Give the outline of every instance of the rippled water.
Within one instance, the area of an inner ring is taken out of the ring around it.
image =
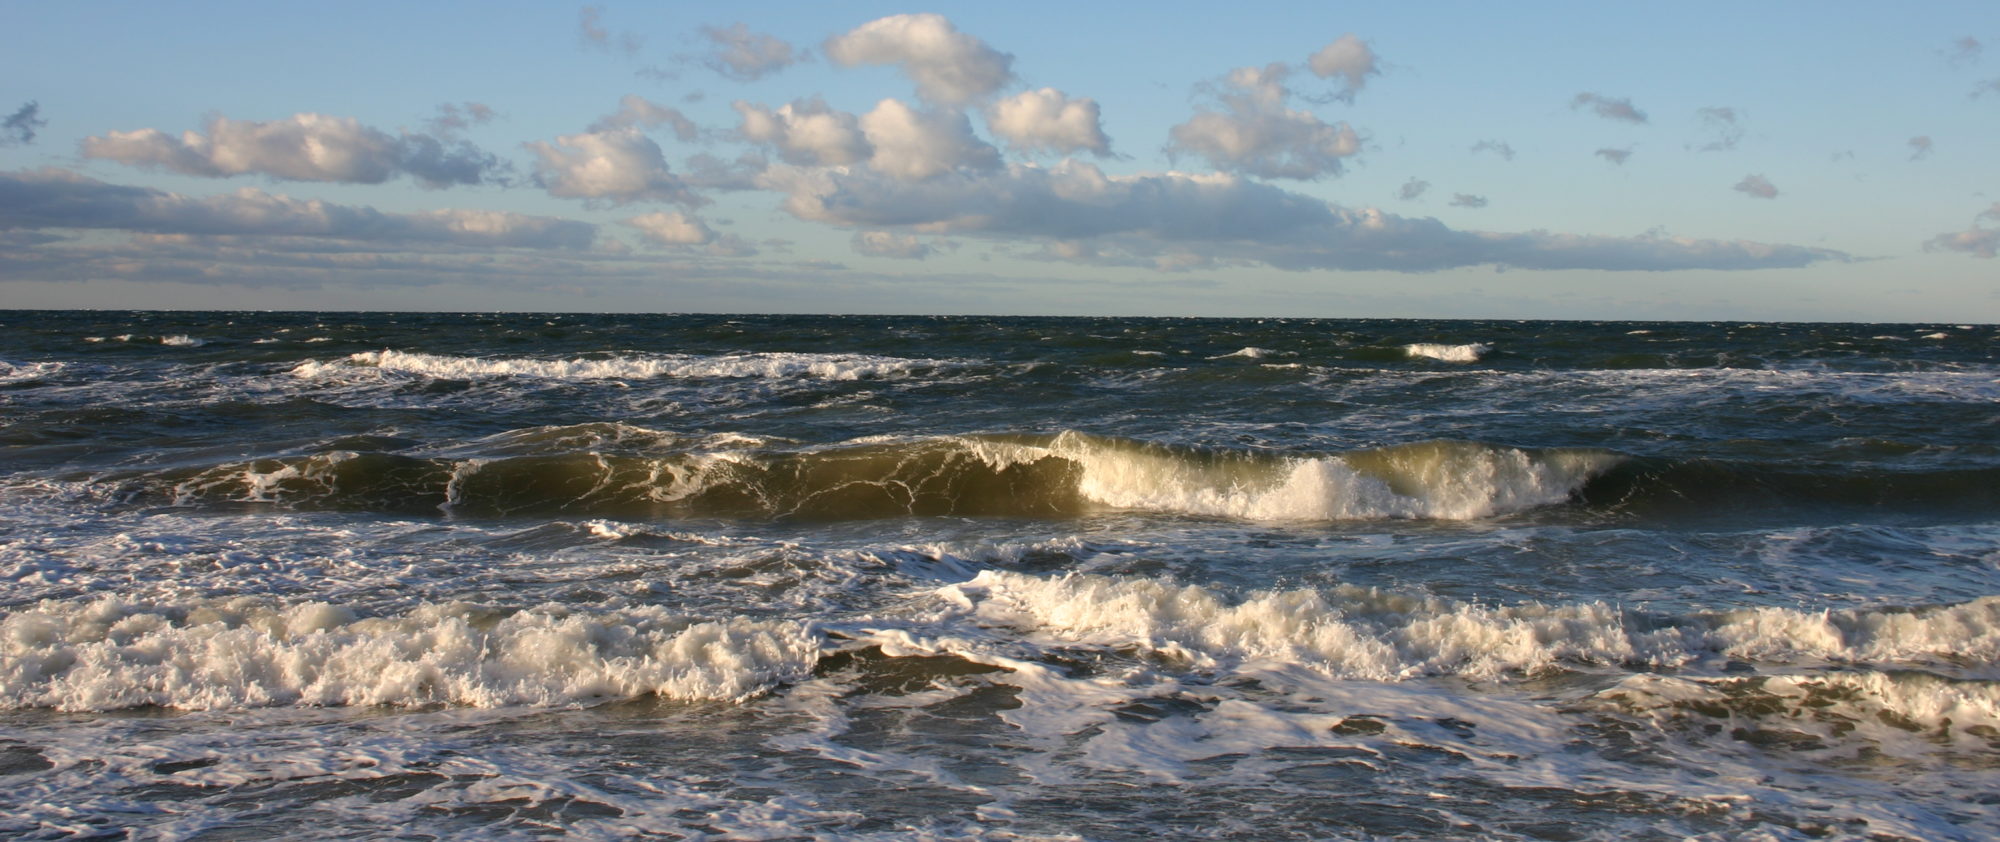
[[[27,838],[304,836],[792,838],[1991,838],[2000,826],[2000,370],[1994,326],[725,316],[51,313],[0,312],[0,833]]]

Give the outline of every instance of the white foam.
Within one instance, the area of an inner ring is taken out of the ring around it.
[[[168,335],[160,338],[160,344],[173,347],[197,347],[207,344],[204,340],[185,335]]]
[[[0,707],[105,710],[153,705],[184,710],[293,705],[561,705],[651,695],[684,700],[741,700],[809,674],[820,652],[819,634],[804,623],[737,618],[704,622],[650,607],[575,612],[555,605],[506,612],[458,602],[423,604],[398,615],[363,617],[351,608],[319,602],[284,604],[250,597],[152,606],[108,598],[86,603],[50,601],[0,617]]]
[[[30,363],[15,363],[0,359],[0,383],[23,383],[46,378],[58,374],[68,366],[65,362],[49,361]]]
[[[1464,442],[1430,442],[1351,454],[1283,459],[1222,458],[1207,460],[1183,452],[1114,442],[1066,431],[1045,447],[972,443],[976,453],[998,467],[1053,455],[1081,466],[1078,490],[1086,499],[1114,508],[1264,520],[1340,520],[1398,518],[1470,520],[1563,503],[1594,476],[1623,459],[1605,451],[1557,450],[1536,452]]]
[[[1434,343],[1413,343],[1403,346],[1406,355],[1413,359],[1430,359],[1447,362],[1469,363],[1478,361],[1491,351],[1491,346],[1481,343],[1475,343],[1454,345]]]
[[[1271,352],[1266,349],[1255,347],[1245,347],[1236,351],[1209,358],[1214,359],[1236,358],[1259,359],[1268,356]]]
[[[1237,600],[1205,587],[1144,578],[1116,578],[1079,574],[1047,577],[987,569],[968,582],[939,590],[948,601],[971,607],[980,620],[1118,648],[1138,647],[1208,668],[1266,661],[1301,666],[1341,679],[1392,680],[1443,674],[1482,678],[1541,672],[1575,663],[1677,667],[1716,657],[1781,663],[1824,662],[1902,666],[1933,663],[1993,665],[2000,662],[2000,596],[1925,610],[1811,612],[1774,608],[1672,618],[1643,617],[1602,602],[1491,607],[1356,588],[1257,591]]]
[[[896,377],[939,365],[938,361],[849,354],[764,353],[720,356],[663,355],[655,356],[614,356],[602,359],[479,358],[386,350],[357,353],[336,361],[306,361],[293,369],[293,375],[308,378],[337,377],[353,372],[357,367],[428,377],[462,379],[518,377],[559,380],[682,378],[810,378],[837,380]]]

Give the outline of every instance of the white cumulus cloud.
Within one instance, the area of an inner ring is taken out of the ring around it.
[[[1326,124],[1313,113],[1286,108],[1289,91],[1283,82],[1291,70],[1280,62],[1263,68],[1241,67],[1226,76],[1216,94],[1223,110],[1203,110],[1170,130],[1170,151],[1201,156],[1219,169],[1262,177],[1308,180],[1342,172],[1342,160],[1361,151],[1359,135],[1346,123]]]
[[[919,96],[929,102],[957,107],[992,95],[1012,79],[1012,56],[996,51],[977,38],[958,31],[952,23],[940,14],[899,14],[875,20],[826,41],[822,50],[830,60],[843,66],[874,65],[896,65],[916,84]]]
[[[874,151],[868,162],[873,169],[895,178],[912,180],[928,178],[958,169],[989,170],[1000,166],[998,151],[974,135],[969,122],[963,114],[955,111],[917,110],[895,99],[885,99],[858,121],[864,136]]]
[[[1349,32],[1313,53],[1308,59],[1308,68],[1319,78],[1341,77],[1345,86],[1338,96],[1350,101],[1364,87],[1369,76],[1379,75],[1378,58],[1369,46],[1357,36]]]
[[[739,100],[732,104],[740,116],[739,133],[745,140],[773,147],[784,162],[799,165],[848,165],[867,160],[873,154],[855,115],[831,109],[822,100],[816,99],[796,101],[774,110]]]
[[[659,146],[634,127],[608,131],[559,136],[554,143],[532,142],[524,145],[536,155],[535,180],[552,195],[622,204],[637,201],[665,201],[692,207],[706,203],[669,170]]]
[[[1054,88],[1041,88],[997,101],[986,111],[989,130],[1017,150],[1062,153],[1089,151],[1101,156],[1110,154],[1109,141],[1102,130],[1099,105],[1091,98],[1070,98]]]

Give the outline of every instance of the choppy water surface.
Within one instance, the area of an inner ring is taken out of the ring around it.
[[[432,837],[1029,839],[1280,838],[1990,838],[2000,832],[2000,375],[1993,326],[970,318],[0,312],[0,834],[26,838]]]

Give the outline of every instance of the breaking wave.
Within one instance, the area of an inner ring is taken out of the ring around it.
[[[303,362],[292,370],[293,375],[304,378],[342,377],[360,370],[449,379],[525,378],[580,381],[585,380],[676,378],[813,378],[829,380],[853,380],[898,377],[939,368],[940,361],[853,354],[764,353],[711,356],[683,355],[608,356],[601,358],[545,359],[468,357],[385,350],[356,353],[340,360]]]
[[[601,424],[518,432],[491,442],[474,456],[455,458],[348,449],[128,477],[142,494],[165,495],[178,505],[230,503],[273,504],[299,508],[507,514],[523,513],[656,514],[738,517],[862,518],[913,515],[1061,516],[1111,509],[1273,521],[1402,518],[1470,520],[1563,503],[1625,457],[1603,450],[1527,449],[1471,442],[1436,441],[1341,453],[1291,455],[1178,447],[1069,432],[1051,436],[973,436],[861,442],[815,450],[771,450],[752,439],[681,442],[666,434],[616,436]]]
[[[1402,346],[1406,354],[1410,359],[1430,359],[1447,362],[1467,363],[1480,361],[1492,348],[1487,344],[1475,343],[1454,345],[1434,343],[1413,343]]]
[[[2000,596],[1926,608],[1811,612],[1769,607],[1682,616],[1650,615],[1602,602],[1494,607],[1422,598],[1347,585],[1330,590],[1262,590],[1237,601],[1211,589],[1167,581],[1072,574],[1050,578],[990,569],[965,583],[944,587],[939,593],[989,624],[1030,629],[1116,648],[1137,647],[1202,669],[1261,661],[1303,665],[1341,679],[1398,680],[1436,674],[1489,678],[1590,664],[1669,670],[1716,658],[1772,663],[1911,665],[1984,668],[2000,663]]]
[[[805,624],[790,621],[696,620],[651,607],[598,612],[551,606],[522,610],[499,610],[462,603],[425,604],[401,614],[366,617],[349,608],[315,601],[289,605],[250,598],[146,606],[109,598],[87,603],[47,602],[0,616],[0,707],[105,710],[149,706],[196,710],[291,705],[556,705],[653,695],[680,700],[741,700],[809,674],[819,655],[819,635]]]

